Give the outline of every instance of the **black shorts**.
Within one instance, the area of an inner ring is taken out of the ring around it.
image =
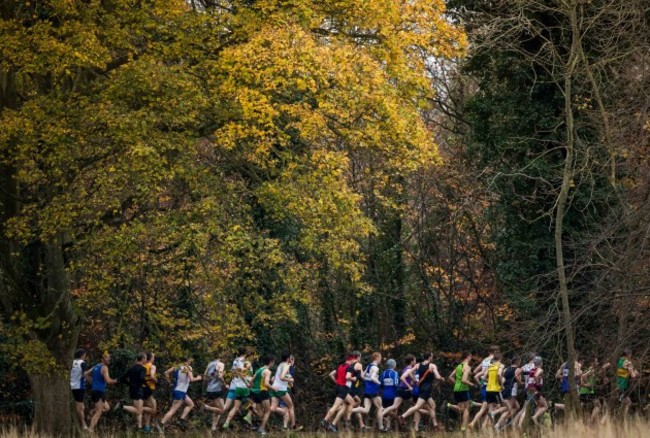
[[[148,400],[151,396],[152,398],[153,394],[154,390],[146,386],[143,389],[142,393],[143,395],[143,400]]]
[[[393,405],[394,403],[394,399],[382,399],[382,406],[383,408],[387,408]]]
[[[253,402],[258,404],[264,402],[262,401],[270,400],[270,395],[268,391],[260,391],[259,393],[253,392],[250,393],[250,397]]]
[[[512,388],[508,389],[506,389],[501,392],[501,396],[502,400],[508,400],[514,397],[512,393]]]
[[[223,390],[219,391],[206,392],[206,399],[209,400],[214,400],[219,399],[224,397],[224,395],[225,395]]]
[[[492,404],[499,404],[502,402],[501,393],[497,391],[489,391],[487,392],[486,393],[486,399],[487,403]]]
[[[594,403],[595,399],[596,399],[595,394],[580,394],[579,397],[581,403],[586,405],[590,405]]]
[[[80,403],[84,403],[85,389],[72,389],[72,394],[75,401],[75,402]]]
[[[131,400],[136,401],[140,400],[144,400],[144,388],[139,388],[135,389],[130,387],[129,392],[129,396]]]
[[[630,388],[624,389],[624,390],[619,388],[618,390],[617,388],[617,397],[620,402],[621,402],[627,398],[630,397],[632,390],[631,392]]]
[[[106,400],[106,394],[104,391],[94,390],[92,391],[91,392],[91,399],[93,403],[96,403],[101,400],[101,401],[105,402]]]
[[[432,394],[432,388],[430,387],[423,387],[425,388],[420,388],[420,391],[417,398],[420,399],[425,400],[425,401],[431,398]]]
[[[412,398],[412,392],[409,390],[405,388],[398,388],[397,393],[397,397],[404,399],[402,400],[407,400]]]
[[[349,388],[346,386],[341,385],[337,385],[336,388],[336,397],[345,400],[350,393],[351,388]]]
[[[367,393],[369,394],[364,393],[363,396],[364,399],[369,399],[371,400],[375,398],[380,397],[379,393],[377,392],[373,393]]]
[[[460,403],[467,402],[472,399],[471,398],[470,393],[469,391],[462,391],[458,392],[454,392],[454,399],[455,403]]]
[[[351,394],[354,398],[355,397],[361,398],[362,394],[362,389],[359,387],[352,387],[350,391],[350,396]]]

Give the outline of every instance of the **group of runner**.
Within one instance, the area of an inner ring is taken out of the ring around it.
[[[346,426],[350,429],[352,417],[356,416],[361,430],[370,429],[362,418],[374,407],[377,428],[383,432],[390,431],[392,418],[402,427],[408,418],[413,417],[413,429],[419,430],[423,416],[427,417],[432,428],[437,429],[436,406],[432,393],[435,383],[448,381],[453,387],[454,402],[445,403],[445,409],[458,413],[461,431],[492,426],[497,431],[507,426],[523,428],[527,417],[537,425],[551,406],[553,410],[564,409],[564,403],[548,403],[543,391],[545,374],[542,358],[533,352],[528,355],[524,364],[520,358],[513,358],[506,366],[498,346],[491,346],[486,357],[473,368],[473,354],[468,351],[462,353],[462,360],[445,379],[440,373],[430,352],[424,353],[418,360],[410,354],[405,357],[401,373],[396,372],[397,364],[394,359],[386,360],[386,370],[380,373],[381,353],[372,353],[370,364],[364,367],[361,363],[361,354],[357,351],[348,354],[344,362],[329,374],[336,387],[336,399],[319,425],[323,428],[337,433],[339,421],[345,419]],[[591,409],[590,420],[595,421],[605,415],[609,362],[602,365],[593,357],[585,367],[577,359],[574,365],[576,395],[585,409]],[[632,365],[630,349],[625,349],[617,364],[616,373],[619,400],[625,407],[625,416],[631,404],[629,393],[629,380],[638,374]],[[555,374],[564,395],[569,394],[569,365],[565,362]],[[480,402],[472,401],[471,389],[478,389]],[[407,410],[398,415],[399,408],[406,403],[410,404]],[[470,422],[470,410],[475,407],[479,408]],[[521,392],[521,404],[518,399]]]
[[[294,407],[290,392],[294,379],[292,374],[294,358],[289,352],[283,352],[273,375],[271,370],[276,364],[276,357],[271,354],[262,357],[262,366],[254,372],[249,358],[253,350],[241,348],[232,364],[231,373],[232,377],[228,386],[225,381],[225,364],[217,358],[208,364],[203,375],[195,375],[192,368],[193,358],[182,358],[179,363],[166,370],[164,375],[171,384],[171,406],[161,420],[157,418],[157,403],[153,394],[159,381],[153,353],[139,353],[134,363],[119,379],[111,378],[109,372],[110,356],[106,351],[99,363],[90,368],[86,362],[86,351],[80,348],[75,352],[70,374],[70,382],[76,409],[75,413],[81,429],[93,433],[102,415],[111,409],[106,397],[106,385],[119,383],[128,385],[131,406],[119,401],[112,410],[116,411],[121,409],[136,416],[138,430],[149,434],[155,429],[162,433],[165,426],[182,407],[180,419],[177,423],[181,430],[187,430],[187,419],[195,404],[187,393],[191,383],[203,380],[206,384],[206,401],[200,407],[212,414],[211,430],[216,431],[222,414],[227,416],[221,428],[227,431],[233,418],[241,412],[245,422],[253,425],[253,415],[258,416],[259,426],[255,427],[258,433],[266,435],[266,426],[272,412],[282,416],[284,428],[297,430]],[[85,390],[89,388],[93,407],[90,413],[90,424],[86,423],[85,406]]]
[[[532,352],[528,355],[523,366],[521,358],[513,358],[506,366],[497,346],[491,346],[486,357],[473,368],[474,355],[470,352],[463,352],[461,361],[446,378],[442,376],[430,351],[417,358],[410,354],[405,356],[400,374],[395,359],[387,360],[382,372],[382,353],[373,353],[367,366],[362,365],[360,351],[349,353],[344,360],[329,376],[335,385],[336,399],[320,423],[324,429],[337,433],[340,419],[350,428],[353,415],[357,418],[360,430],[369,430],[364,417],[374,409],[375,427],[384,432],[390,430],[393,419],[402,427],[408,418],[413,417],[413,428],[418,430],[424,417],[435,430],[438,426],[433,391],[438,382],[449,382],[453,387],[454,400],[443,407],[459,414],[461,431],[483,427],[492,427],[497,430],[510,426],[521,428],[528,416],[536,425],[551,406],[543,392],[545,374],[542,358]],[[228,430],[233,419],[239,414],[252,427],[256,415],[255,430],[265,436],[270,415],[281,415],[284,429],[297,430],[294,404],[290,392],[294,379],[293,373],[294,357],[290,352],[282,352],[277,368],[275,355],[269,354],[263,357],[259,368],[253,372],[251,360],[253,350],[241,348],[232,362],[230,384],[225,382],[225,365],[219,358],[210,362],[202,375],[194,375],[192,358],[186,357],[163,373],[171,387],[171,407],[160,420],[154,393],[159,380],[153,353],[140,353],[131,367],[117,380],[109,375],[110,355],[105,351],[100,362],[90,368],[86,362],[86,352],[80,348],[75,353],[70,375],[70,383],[76,406],[76,416],[82,430],[94,431],[102,415],[111,409],[105,395],[107,385],[120,383],[128,386],[132,406],[119,401],[114,408],[135,415],[138,430],[148,433],[156,429],[160,432],[182,407],[178,428],[187,430],[187,419],[195,404],[187,394],[190,383],[203,380],[206,385],[206,400],[200,407],[212,414],[211,431],[217,431],[221,416],[226,416],[221,429]],[[605,414],[609,363],[601,364],[593,357],[584,368],[579,358],[574,364],[575,385],[581,404],[591,410],[591,418],[594,422]],[[638,375],[631,362],[631,352],[626,348],[617,364],[616,375],[619,398],[627,412],[631,403],[629,395],[629,381]],[[569,363],[564,363],[555,374],[563,394],[569,394]],[[85,414],[85,390],[89,390],[93,405],[88,426]],[[478,389],[480,402],[472,401],[471,389]],[[470,410],[475,407],[479,408],[470,422]],[[564,409],[564,404],[554,403],[552,409]],[[400,415],[402,405],[409,405]]]

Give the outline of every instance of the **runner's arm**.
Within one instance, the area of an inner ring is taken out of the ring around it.
[[[406,385],[409,390],[412,390],[413,388],[408,382],[408,377],[412,375],[414,371],[414,368],[411,368],[400,376],[400,381]]]
[[[101,372],[107,384],[115,384],[119,382],[115,379],[112,379],[109,375],[108,368],[105,366],[103,366]]]
[[[224,379],[224,365],[223,363],[219,363],[217,370],[218,374],[217,375],[217,379],[221,382],[224,387],[227,386],[227,385]]]
[[[370,380],[375,383],[381,385],[381,383],[379,379],[379,369],[377,366],[373,366],[371,369],[371,375]]]
[[[157,383],[158,381],[156,374],[157,369],[155,365],[152,364],[150,370],[150,377],[153,382]]]
[[[328,375],[333,382],[336,383],[336,379],[335,374],[336,376],[336,370],[334,370]]]
[[[431,371],[434,375],[435,378],[440,381],[444,381],[445,380],[440,374],[436,365],[435,364],[431,364],[432,366],[432,371]]]
[[[188,375],[190,382],[193,382],[202,380],[202,375],[194,376],[191,368],[189,369],[188,370]]]
[[[447,378],[450,383],[455,384],[455,375],[456,371],[454,369]]]
[[[469,367],[465,367],[461,381],[461,383],[462,383],[471,387],[475,387],[477,385],[475,384],[469,380],[470,378],[471,369]]]
[[[563,376],[563,369],[565,365],[566,364],[562,364],[556,372],[555,374],[555,378],[558,380],[561,380]]]
[[[519,385],[522,385],[523,383],[522,376],[521,378],[522,370],[521,368],[517,368],[515,372],[515,379]]]
[[[263,373],[264,385],[268,388],[273,391],[278,391],[278,388],[272,385],[270,381],[271,371],[267,368]]]

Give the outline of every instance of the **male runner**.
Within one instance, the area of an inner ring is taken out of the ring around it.
[[[526,389],[527,402],[534,402],[536,407],[535,411],[531,418],[534,424],[538,424],[539,417],[544,414],[548,408],[548,404],[542,393],[543,383],[543,371],[542,366],[543,362],[540,356],[536,356],[533,360],[534,368],[529,371],[525,391]],[[519,419],[518,427],[522,429],[527,413],[525,408],[524,408]]]
[[[363,373],[364,388],[363,389],[363,406],[356,407],[352,412],[357,414],[359,421],[359,427],[363,430],[371,429],[363,423],[363,415],[369,414],[371,406],[375,407],[377,418],[377,427],[381,428],[379,422],[381,419],[381,412],[382,408],[381,401],[381,396],[379,393],[379,387],[381,386],[381,382],[379,379],[379,365],[381,362],[381,353],[375,352],[370,358],[372,362],[368,365]]]
[[[106,385],[119,383],[116,379],[112,379],[109,374],[108,367],[110,363],[110,356],[106,351],[102,357],[102,361],[84,373],[87,380],[92,380],[91,391],[91,398],[94,404],[90,425],[88,431],[93,433],[102,414],[110,410],[110,406],[106,399]]]
[[[261,367],[255,372],[252,383],[250,396],[254,403],[262,410],[260,411],[261,423],[257,431],[261,435],[268,435],[265,429],[271,412],[270,396],[269,391],[276,391],[279,389],[271,385],[271,372],[270,368],[275,364],[275,356],[270,354],[263,357],[263,366]]]
[[[444,379],[439,373],[436,365],[432,362],[433,358],[433,353],[427,352],[422,355],[423,359],[419,365],[418,369],[419,379],[416,384],[419,388],[418,398],[414,406],[413,406],[397,418],[401,426],[406,418],[418,412],[426,403],[426,408],[430,413],[434,428],[437,427],[435,415],[435,402],[432,397],[433,386],[434,380],[444,381]],[[420,424],[415,423],[416,432]]]
[[[145,384],[143,392],[144,406],[150,408],[151,411],[144,410],[143,419],[144,417],[144,423],[143,430],[147,433],[152,431],[151,423],[157,412],[157,402],[154,396],[154,392],[158,381],[156,375],[157,369],[154,364],[155,356],[153,352],[146,352],[146,360],[143,365],[145,369]],[[155,425],[159,432],[162,431],[156,419],[156,423]]]
[[[495,426],[495,430],[499,430],[504,426],[507,419],[509,418],[513,418],[519,409],[519,405],[517,398],[518,387],[522,384],[520,366],[521,361],[519,357],[515,357],[510,364],[503,372],[504,384],[503,382],[502,398],[505,406],[501,410],[502,414]],[[498,409],[493,415],[500,413]]]
[[[194,407],[194,403],[187,393],[190,383],[202,380],[202,375],[194,376],[191,365],[194,360],[190,357],[183,357],[180,365],[169,368],[165,373],[168,380],[172,380],[174,374],[176,383],[173,390],[172,397],[172,404],[169,410],[162,419],[161,424],[163,428],[181,406],[185,404],[179,423],[179,428],[184,431],[187,430],[187,418],[190,412]]]
[[[599,385],[602,381],[606,370],[611,366],[608,362],[601,366],[599,362],[598,357],[594,355],[589,363],[587,367],[581,375],[579,394],[581,404],[585,408],[591,408],[590,423],[595,424],[599,417],[603,406],[599,389]]]
[[[339,365],[336,370],[328,375],[333,380],[336,385],[336,398],[333,405],[328,411],[325,417],[321,422],[321,426],[328,428],[333,432],[338,432],[337,423],[340,418],[340,414],[345,411],[347,406],[353,406],[354,400],[350,393],[352,385],[357,379],[354,365],[356,362],[356,357],[353,353],[349,353],[346,357],[345,362]],[[334,418],[330,423],[333,416]]]
[[[397,392],[397,388],[399,384],[399,374],[395,371],[396,365],[396,361],[393,359],[388,359],[386,363],[388,368],[382,373],[380,378],[381,384],[382,404],[382,408],[386,408],[393,405]],[[389,415],[386,424],[383,424],[382,409],[378,409],[378,428],[383,432],[387,432],[390,427],[390,416],[394,416],[395,412],[391,413],[394,415]]]
[[[568,400],[566,400],[570,388],[569,381],[569,376],[570,368],[568,362],[564,362],[557,371],[555,375],[556,379],[560,381],[560,389],[565,405]],[[578,391],[580,384],[580,377],[582,373],[581,369],[582,365],[579,360],[579,356],[580,355],[576,354],[576,359],[574,363],[574,370],[576,382],[576,386],[575,390]]]
[[[243,362],[236,360],[233,364],[233,378],[230,385],[234,388],[234,399],[232,406],[222,427],[225,430],[229,429],[230,423],[237,413],[238,414],[242,405],[248,398],[250,394],[250,390],[252,366],[248,360],[244,360]],[[250,426],[252,423],[251,412],[248,412],[243,418]],[[246,350],[245,356],[251,355],[250,350]]]
[[[527,391],[529,381],[528,378],[531,371],[535,369],[534,359],[538,355],[534,352],[532,352],[527,355],[527,362],[517,371],[519,378],[523,383],[524,395],[524,400],[523,405],[521,409],[515,416],[512,421],[515,425],[519,424],[522,417],[528,411],[530,404],[529,398],[525,395]]]
[[[617,364],[617,381],[618,399],[624,406],[623,419],[627,418],[632,401],[629,392],[629,382],[630,378],[636,378],[638,374],[631,361],[631,355],[632,353],[630,348],[624,348]]]
[[[86,351],[81,348],[75,351],[70,374],[70,384],[74,400],[75,400],[75,416],[76,416],[80,426],[84,431],[88,429],[85,419],[85,405],[84,400],[86,384],[84,374],[88,370],[88,366],[86,362]]]
[[[491,363],[486,371],[486,375],[482,375],[481,378],[487,380],[486,393],[486,400],[488,404],[489,413],[489,417],[492,421],[492,426],[496,425],[495,418],[502,402],[501,393],[503,389],[504,378],[503,375],[504,367],[501,361],[501,353],[495,352]]]
[[[405,367],[402,370],[400,377],[400,382],[397,389],[397,393],[394,402],[391,406],[382,409],[382,419],[381,423],[383,424],[383,417],[394,412],[392,415],[396,415],[400,406],[404,401],[412,399],[412,390],[415,383],[413,378],[411,375],[411,371],[415,365],[416,359],[414,355],[408,354],[404,360]]]
[[[231,382],[230,382],[224,407],[224,412],[229,411],[236,397],[236,391],[235,384],[238,380],[238,374],[241,373],[247,360],[247,358],[253,354],[252,350],[248,348],[240,347],[238,350],[237,356],[233,361],[231,368]]]
[[[139,353],[136,357],[136,361],[134,365],[128,369],[126,373],[118,379],[123,384],[128,384],[129,388],[129,396],[133,403],[133,406],[123,406],[120,401],[116,406],[116,410],[122,406],[123,410],[136,416],[137,425],[137,429],[147,432],[143,428],[143,413],[145,408],[149,414],[153,413],[150,407],[144,407],[144,394],[146,370],[143,365],[147,359],[145,353]]]
[[[461,427],[461,431],[465,432],[468,426],[469,418],[469,411],[471,399],[470,391],[470,387],[475,387],[476,385],[470,381],[472,369],[471,368],[472,353],[466,350],[462,355],[463,360],[448,377],[449,381],[454,384],[454,401],[457,409],[462,418]]]
[[[485,414],[488,412],[487,393],[487,382],[485,378],[487,375],[487,370],[491,363],[496,353],[499,352],[499,346],[493,345],[488,348],[488,356],[484,358],[482,362],[473,371],[476,381],[480,386],[481,407],[473,419],[469,424],[470,429],[474,428]],[[485,377],[479,378],[479,375]]]
[[[225,366],[226,365],[217,358],[208,364],[204,373],[203,378],[207,384],[206,393],[207,402],[202,407],[212,413],[211,431],[217,431],[217,427],[220,417],[225,411],[223,398],[225,394],[224,389],[226,385],[223,377]]]
[[[302,430],[302,427],[296,426],[295,407],[289,391],[290,386],[293,385],[294,378],[290,371],[295,362],[294,356],[289,351],[284,351],[281,355],[281,361],[276,370],[273,381],[273,386],[277,389],[271,392],[272,401],[271,402],[271,411],[282,415],[285,422],[287,419],[290,426],[294,431]],[[284,403],[285,407],[280,407],[280,402]]]

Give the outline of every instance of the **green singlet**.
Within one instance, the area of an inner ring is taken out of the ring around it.
[[[460,363],[456,368],[455,373],[455,379],[454,392],[464,392],[469,390],[469,386],[466,384],[462,383],[462,380],[464,372],[464,363]]]

